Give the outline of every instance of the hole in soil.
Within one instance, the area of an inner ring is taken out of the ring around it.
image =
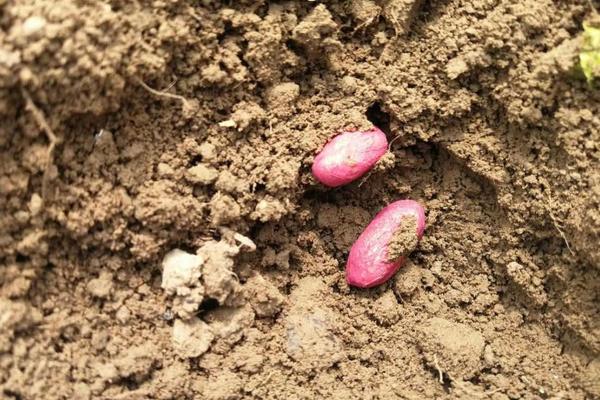
[[[232,23],[230,21],[226,21],[224,22],[223,31],[217,35],[217,39],[220,44],[224,39],[225,39],[228,34],[232,33],[233,29]]]
[[[317,201],[319,203],[324,203],[326,202],[335,203],[336,201],[335,193],[332,191],[324,191],[317,189],[312,189],[308,188],[305,192],[303,196],[304,199],[309,200]]]
[[[261,193],[265,191],[266,189],[266,185],[263,183],[256,183],[252,191],[254,193]]]
[[[254,14],[258,15],[259,17],[264,18],[268,13],[269,9],[269,5],[268,3],[264,3],[266,4],[259,5],[254,12]]]
[[[294,52],[301,52],[302,50],[294,41],[290,39],[285,42],[286,47],[290,50]]]
[[[215,309],[219,307],[219,303],[216,299],[212,298],[208,298],[203,301],[200,306],[200,312],[203,313],[208,312]]]
[[[22,254],[21,253],[17,253],[15,258],[17,263],[24,263],[29,261],[30,259],[30,257]]]
[[[257,238],[265,224],[263,223],[256,223],[256,224],[250,227],[249,234],[248,236],[252,238]]]
[[[375,102],[367,109],[366,114],[367,119],[384,132],[390,140],[391,135],[390,126],[390,118],[389,114],[382,110],[381,106],[379,102]]]
[[[282,292],[286,295],[290,295],[294,286],[292,282],[287,282],[283,288],[282,287]]]
[[[12,398],[16,400],[21,400],[22,398],[22,397],[19,393],[11,391],[12,390],[5,389],[3,392],[5,396]]]
[[[222,237],[221,232],[217,231],[219,230],[215,230],[211,232],[212,239],[218,242],[219,241],[221,241]]]
[[[53,342],[53,348],[56,353],[62,353],[63,351],[63,346],[59,343],[55,342],[54,344]]]
[[[139,384],[136,380],[135,377],[126,377],[121,379],[119,383],[120,383],[126,387],[127,387],[127,389],[131,391],[136,390],[139,388]]]
[[[175,244],[174,247],[175,248],[182,250],[187,253],[195,255],[196,253],[196,249],[188,243],[184,242],[179,242]]]
[[[202,160],[202,157],[200,155],[196,155],[192,157],[189,162],[190,166],[195,166],[199,164]]]

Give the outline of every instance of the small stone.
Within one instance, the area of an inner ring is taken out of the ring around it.
[[[166,321],[170,321],[174,318],[173,311],[170,309],[168,309],[163,313],[162,318]]]
[[[47,22],[43,17],[37,16],[31,16],[25,20],[22,26],[24,36],[31,36],[45,28]]]
[[[237,127],[237,125],[235,121],[231,119],[227,120],[225,120],[218,123],[218,124],[220,127],[229,128],[233,128]]]
[[[249,251],[251,251],[251,252],[256,250],[256,244],[249,238],[236,232],[233,237],[236,241],[240,243],[240,247],[244,248]]]

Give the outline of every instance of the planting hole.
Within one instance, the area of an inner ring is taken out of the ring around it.
[[[390,122],[390,118],[389,114],[382,110],[381,106],[379,102],[375,102],[367,109],[366,114],[368,120],[385,133],[389,140],[391,139]]]

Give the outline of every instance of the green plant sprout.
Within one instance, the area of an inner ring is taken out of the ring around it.
[[[589,84],[591,84],[594,78],[600,77],[600,28],[592,25],[588,22],[583,22],[583,42],[579,56],[581,68]]]

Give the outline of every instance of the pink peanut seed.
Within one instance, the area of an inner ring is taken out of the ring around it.
[[[390,260],[389,244],[403,223],[408,222],[406,218],[414,218],[411,222],[415,223],[417,240],[421,240],[425,227],[425,212],[423,207],[414,200],[400,200],[389,205],[379,212],[355,242],[350,251],[346,267],[346,279],[349,285],[364,288],[376,286],[388,280],[404,264],[406,256],[402,256],[394,260]]]
[[[371,130],[363,131],[345,132],[333,138],[316,157],[312,166],[312,173],[319,182],[329,187],[337,187],[352,182],[369,171],[388,150],[387,136],[379,129],[374,126]]]

